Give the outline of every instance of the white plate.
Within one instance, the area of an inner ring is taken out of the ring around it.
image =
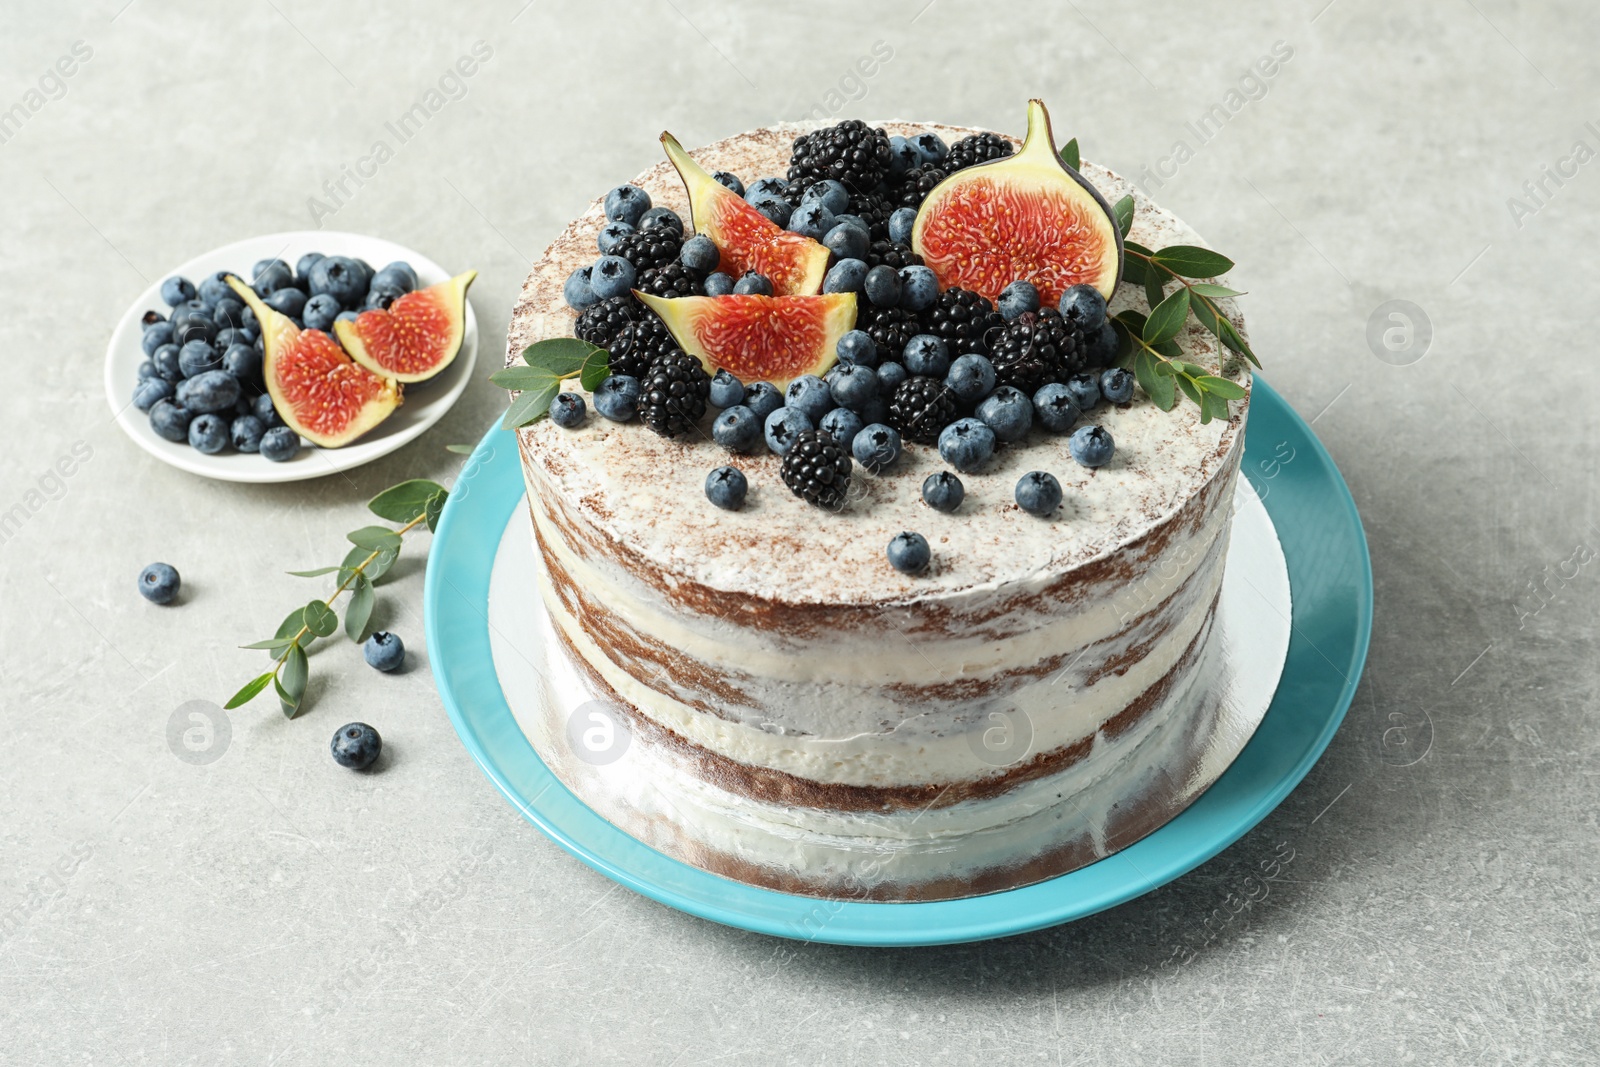
[[[165,314],[170,310],[159,294],[159,280],[141,295],[120,320],[108,346],[105,369],[106,395],[119,425],[141,447],[163,461],[188,472],[221,480],[255,483],[278,483],[320,477],[368,463],[409,443],[441,419],[458,400],[471,378],[479,333],[470,300],[465,309],[465,327],[461,351],[445,371],[430,381],[404,386],[404,403],[385,421],[351,444],[335,450],[306,445],[292,461],[278,463],[230,449],[208,456],[187,445],[168,441],[154,433],[147,416],[131,404],[139,366],[146,358],[141,347],[143,314],[152,309]],[[162,279],[180,274],[194,283],[216,271],[227,270],[246,276],[259,259],[282,258],[291,265],[310,250],[364,259],[378,269],[396,260],[409,262],[417,274],[419,289],[448,280],[453,275],[422,254],[380,238],[334,231],[301,231],[259,236],[215,249],[162,274]]]

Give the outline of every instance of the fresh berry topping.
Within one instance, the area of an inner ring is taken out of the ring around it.
[[[685,267],[701,276],[714,271],[720,263],[720,252],[710,238],[704,235],[696,235],[683,242],[679,254],[680,261]]]
[[[717,271],[708,275],[703,284],[704,294],[713,297],[721,297],[733,294],[735,282],[731,275],[721,271]]]
[[[301,446],[301,439],[295,431],[286,426],[277,426],[268,429],[262,437],[260,451],[262,457],[273,462],[287,462],[294,459],[299,453]],[[160,408],[160,403],[152,413]]]
[[[1075,460],[1084,466],[1092,468],[1103,467],[1111,461],[1114,453],[1114,442],[1110,433],[1099,425],[1086,425],[1076,429],[1068,440],[1069,450]]]
[[[642,390],[639,407],[640,417],[653,432],[669,439],[691,433],[705,412],[710,380],[698,359],[675,349],[660,356],[652,363],[641,381]]]
[[[870,235],[868,231],[850,221],[840,222],[836,218],[835,225],[822,237],[822,242],[840,261],[853,259],[860,260],[868,253],[870,246]]]
[[[891,397],[896,389],[909,377],[909,373],[902,364],[897,361],[887,361],[880,364],[876,371],[879,382],[879,392],[881,397]]]
[[[681,218],[672,209],[665,207],[653,207],[644,213],[638,224],[638,230],[643,231],[659,230],[670,233],[681,242],[685,233],[685,228]]]
[[[815,422],[798,409],[787,407],[779,407],[768,414],[764,421],[764,434],[769,450],[779,456],[784,456],[803,433],[815,430]]]
[[[720,408],[730,408],[743,402],[745,394],[745,388],[738,378],[725,369],[718,369],[712,377],[708,397],[711,405]]]
[[[868,300],[874,305],[880,307],[898,307],[900,300],[900,282],[897,269],[886,264],[880,264],[869,269],[864,280],[863,289]]]
[[[735,295],[748,295],[773,296],[772,282],[767,276],[757,272],[751,271],[742,275],[735,284],[733,291]]]
[[[585,311],[579,316],[574,328],[574,335],[580,339],[603,348],[609,348],[617,334],[624,326],[644,316],[646,310],[630,293],[600,301]]]
[[[798,410],[814,423],[821,419],[823,415],[836,406],[829,385],[816,375],[805,374],[791,381],[784,394],[786,406]]]
[[[939,134],[930,131],[918,135],[910,139],[910,143],[924,162],[936,164],[942,163],[948,155],[949,149],[947,145]]]
[[[618,244],[626,237],[636,232],[635,228],[627,223],[617,222],[609,222],[598,231],[596,240],[598,250],[603,254],[608,254],[613,252]]]
[[[745,195],[745,188],[742,181],[738,176],[726,171],[715,171],[712,176],[714,180],[731,190],[737,195],[741,197]]]
[[[590,287],[595,296],[601,300],[617,296],[626,295],[633,287],[637,279],[638,272],[634,264],[621,256],[613,254],[600,257],[593,266],[590,278]]]
[[[839,181],[849,190],[864,192],[872,190],[882,182],[890,165],[889,139],[885,130],[870,128],[862,121],[853,119],[797,137],[793,143],[788,178],[790,183],[803,191],[809,186],[828,179]]]
[[[802,206],[812,202],[821,203],[830,213],[835,215],[848,211],[851,197],[850,191],[840,182],[832,179],[825,179],[805,188],[800,196],[799,203]]]
[[[890,240],[896,244],[910,245],[912,232],[916,217],[916,212],[914,208],[902,207],[893,211],[889,219],[887,232]]]
[[[964,499],[964,485],[957,476],[947,471],[937,471],[926,478],[922,484],[921,495],[924,502],[929,506],[941,512],[948,513],[954,512],[961,504]]]
[[[916,314],[899,307],[887,308],[865,305],[858,307],[856,328],[865,332],[872,338],[880,354],[887,356],[901,353],[911,338],[926,331],[921,320]]]
[[[897,203],[900,208],[918,209],[930,192],[948,176],[948,171],[939,166],[925,163],[906,172],[897,188]]]
[[[989,350],[989,334],[1003,327],[1003,321],[987,298],[975,292],[958,287],[953,287],[942,292],[932,308],[926,314],[929,332],[942,337],[946,342],[952,355],[959,355],[971,352],[986,354]]]
[[[856,461],[869,471],[877,473],[894,463],[903,451],[902,436],[891,426],[881,423],[872,423],[863,427],[856,435],[852,443],[851,450]]]
[[[976,417],[991,428],[998,439],[1003,442],[1014,442],[1022,439],[1031,427],[1033,411],[1031,400],[1025,394],[1013,387],[1001,386],[979,404],[976,410]]]
[[[763,430],[761,421],[749,407],[741,404],[729,407],[720,413],[713,423],[712,436],[714,441],[730,451],[743,453],[751,451],[762,438]]]
[[[1077,332],[1053,309],[1037,312],[1026,312],[990,336],[990,354],[1000,384],[1011,385],[1030,393],[1047,383],[1062,381],[1081,365]]]
[[[764,421],[771,413],[783,406],[783,395],[772,382],[758,381],[747,385],[743,403],[753,411],[759,419]]]
[[[606,216],[610,221],[621,222],[637,227],[641,218],[651,206],[651,199],[648,193],[638,186],[628,184],[614,188],[607,193],[604,199],[604,208]]]
[[[888,560],[895,569],[904,573],[913,574],[919,573],[926,569],[931,560],[931,549],[925,537],[918,533],[906,530],[895,536],[889,543],[886,551]]]
[[[876,345],[870,335],[860,330],[851,330],[842,335],[836,346],[836,353],[841,363],[857,365],[870,368],[876,366],[878,361],[878,353]]]
[[[679,350],[679,346],[664,322],[654,314],[645,314],[636,321],[622,327],[614,336],[609,351],[609,366],[612,373],[630,376],[642,380],[651,364],[661,356]]]
[[[705,295],[701,276],[681,262],[676,261],[645,271],[638,279],[637,287],[639,291],[663,298],[674,298]]]
[[[562,392],[555,397],[549,409],[550,418],[556,425],[569,429],[581,426],[586,417],[587,405],[580,395],[569,392]]]
[[[842,258],[831,267],[825,275],[822,288],[824,293],[853,292],[862,292],[869,269],[864,260],[857,258]],[[854,227],[843,227],[849,229]]]
[[[834,215],[820,199],[802,202],[791,214],[786,229],[819,242],[836,224]]]
[[[912,265],[923,265],[922,257],[911,250],[908,246],[894,243],[886,237],[874,240],[865,259],[869,267],[884,265],[891,266],[897,270]]]
[[[949,173],[997,159],[1011,156],[1015,150],[1010,141],[996,133],[986,132],[959,139],[951,145],[942,165]]]
[[[938,301],[939,289],[937,279],[931,269],[920,265],[913,265],[900,268],[899,272],[901,283],[901,307],[912,312],[926,311]]]
[[[1107,310],[1105,298],[1092,285],[1080,284],[1065,289],[1058,303],[1058,309],[1061,315],[1088,335],[1095,333],[1106,321]]]
[[[859,412],[867,403],[878,396],[878,377],[872,368],[858,364],[844,363],[837,366],[829,375],[827,381],[833,401],[839,405]]]
[[[1043,428],[1053,433],[1065,433],[1073,427],[1081,413],[1068,388],[1062,383],[1050,383],[1037,390],[1033,397],[1034,415]]]
[[[748,490],[748,483],[744,474],[737,468],[730,466],[723,466],[710,471],[705,482],[705,493],[709,501],[716,506],[725,510],[736,510],[743,506]]]
[[[944,378],[952,365],[948,347],[943,339],[933,334],[919,334],[911,339],[904,348],[901,360],[910,374],[939,378]]]
[[[961,402],[968,404],[976,404],[990,394],[996,386],[996,372],[991,360],[981,355],[971,353],[958,357],[951,365],[945,379],[947,385]]]
[[[941,380],[913,375],[896,388],[889,406],[888,420],[906,439],[923,444],[935,444],[941,432],[954,418],[956,413],[956,397]]]
[[[627,422],[635,417],[642,388],[637,377],[615,373],[602,381],[593,393],[595,410],[603,417],[614,422]]]
[[[938,446],[941,457],[958,471],[971,472],[981,468],[993,456],[996,444],[996,436],[993,430],[983,422],[974,418],[962,418],[948,425],[939,435]]]
[[[1039,291],[1032,283],[1021,280],[1011,282],[1002,290],[997,302],[997,307],[1003,319],[1009,323],[1025,313],[1039,311],[1041,304]]]
[[[833,510],[841,508],[845,502],[853,466],[849,453],[824,430],[800,432],[785,454],[781,471],[783,481],[793,493],[813,505]]]
[[[655,229],[637,231],[624,236],[614,244],[608,254],[626,259],[638,273],[673,263],[681,254],[682,246],[676,235],[669,230]]]

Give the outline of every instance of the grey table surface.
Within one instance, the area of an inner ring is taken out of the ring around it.
[[[1592,5],[1301,0],[1281,6],[895,3],[564,5],[520,0],[339,7],[289,0],[216,4],[105,0],[81,5],[6,4],[0,108],[23,107],[0,132],[1,510],[24,507],[0,549],[0,1059],[5,1064],[644,1063],[1591,1063],[1599,1060],[1596,664],[1594,249],[1600,246],[1600,80],[1592,56],[1600,20]],[[167,737],[173,711],[189,701],[223,701],[262,661],[234,646],[269,630],[310,588],[284,571],[327,561],[376,489],[412,475],[450,481],[460,461],[444,444],[475,440],[498,415],[503,394],[479,380],[438,428],[392,456],[344,476],[281,487],[240,487],[181,474],[135,448],[110,420],[100,372],[111,327],[143,288],[192,255],[251,234],[318,226],[379,234],[483,273],[473,293],[491,360],[531,257],[591,196],[656,160],[663,127],[693,145],[784,118],[916,116],[1014,131],[1035,94],[1094,159],[1136,176],[1236,261],[1268,377],[1318,431],[1348,479],[1370,536],[1377,595],[1372,659],[1329,752],[1277,812],[1211,862],[1146,897],[1069,926],[982,945],[878,952],[780,941],[686,917],[617,887],[547,841],[496,794],[455,737],[435,689],[421,634],[422,551],[402,562],[378,618],[410,641],[409,670],[380,677],[345,642],[315,655],[314,710],[291,723],[264,700],[232,713],[212,763],[184,762]],[[389,743],[381,774],[351,775],[328,759],[333,727],[354,718],[377,724]],[[478,41],[492,53],[403,144],[386,126],[426,95]],[[183,570],[182,604],[159,609],[135,595],[134,575],[156,558]],[[1295,855],[1265,900],[1232,915],[1231,897],[1280,848]],[[382,140],[392,151],[360,184],[332,187]],[[863,77],[857,64],[878,43],[892,55]],[[1272,77],[1250,73],[1278,48]]]

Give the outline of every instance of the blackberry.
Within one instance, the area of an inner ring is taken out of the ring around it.
[[[888,237],[888,220],[893,211],[898,205],[892,196],[882,191],[875,191],[867,193],[852,194],[846,213],[854,214],[868,224],[871,241],[886,241]]]
[[[888,265],[898,270],[904,266],[923,265],[923,259],[908,246],[894,243],[886,238],[875,239],[871,245],[865,260],[869,268],[881,265]]]
[[[924,325],[916,314],[899,307],[876,307],[859,301],[856,328],[867,333],[872,339],[881,359],[891,361],[898,361],[905,346],[916,335],[925,332]]]
[[[933,188],[948,176],[947,171],[930,164],[913,168],[906,173],[896,188],[897,206],[904,207],[919,208]]]
[[[995,133],[987,132],[959,139],[951,145],[947,157],[943,162],[943,168],[950,173],[996,159],[1008,157],[1014,153],[1014,148],[1010,141]]]
[[[1024,313],[993,336],[989,356],[995,368],[997,384],[1014,386],[1030,396],[1044,384],[1063,381],[1082,367],[1082,345],[1079,333],[1052,308]]]
[[[958,287],[952,287],[943,291],[934,305],[925,315],[929,332],[944,339],[952,358],[968,353],[987,354],[990,333],[1004,326],[1004,322],[990,301],[978,293]]]
[[[787,174],[791,190],[797,187],[801,193],[811,185],[826,179],[839,180],[851,193],[872,191],[881,183],[889,168],[890,156],[888,135],[882,128],[869,128],[862,120],[853,119],[797,137],[793,143],[790,165]]]
[[[924,444],[936,444],[941,430],[956,418],[957,408],[955,395],[941,380],[913,375],[896,388],[888,409],[888,422],[907,439]]]
[[[826,430],[810,430],[799,433],[785,454],[781,469],[782,480],[793,493],[813,505],[836,511],[844,505],[851,478],[853,464],[849,454]]]
[[[626,375],[643,380],[652,363],[663,356],[679,350],[679,345],[662,320],[654,314],[646,311],[635,321],[620,328],[614,336],[609,347],[609,367],[612,374]]]
[[[705,295],[703,276],[675,260],[665,265],[653,268],[642,273],[637,284],[638,289],[653,296],[672,298]]]
[[[675,262],[681,249],[681,235],[668,228],[657,227],[647,230],[639,230],[620,239],[614,244],[610,253],[626,259],[640,273]]]
[[[641,420],[655,433],[670,438],[682,436],[696,429],[697,423],[706,411],[710,380],[698,359],[675,348],[653,360],[641,381],[641,394],[638,411]]]
[[[630,293],[604,300],[585,311],[578,317],[574,331],[576,337],[603,348],[609,348],[620,329],[641,318],[645,309]]]

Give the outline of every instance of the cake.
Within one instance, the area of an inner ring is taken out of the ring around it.
[[[710,410],[695,433],[669,440],[638,424],[590,417],[573,426],[542,418],[517,430],[540,573],[543,633],[519,636],[542,658],[543,712],[523,727],[539,756],[579,799],[626,832],[667,855],[741,883],[820,897],[899,901],[949,899],[1026,885],[1073,869],[1135,841],[1172,814],[1147,798],[1182,791],[1217,712],[1215,623],[1248,406],[1249,372],[1191,318],[1175,338],[1184,358],[1244,387],[1219,419],[1184,401],[1165,411],[1143,393],[1085,416],[1115,439],[1115,459],[1095,469],[1075,461],[1067,436],[1035,427],[963,479],[966,499],[952,515],[933,510],[920,496],[925,476],[949,467],[936,448],[908,443],[896,463],[876,475],[857,468],[842,506],[818,509],[784,487],[780,458],[763,448],[732,455],[709,440]],[[526,280],[508,332],[508,367],[534,342],[573,335],[576,312],[563,302],[564,280],[593,259],[605,208],[599,199],[552,242]],[[692,153],[704,167],[751,177],[786,172],[793,142],[818,124],[782,124],[723,140]],[[1194,232],[1112,171],[1084,162],[1080,171],[1110,203],[1131,195],[1135,208],[1128,239],[1145,248],[1200,244]],[[1012,494],[1019,477],[1038,469],[1056,476],[1063,503],[1044,517],[1022,510]],[[677,173],[663,162],[632,182],[687,221],[691,208]],[[739,468],[751,489],[737,511],[711,506],[702,485],[718,464]],[[884,546],[901,531],[919,531],[932,551],[927,568],[907,574],[886,563]],[[885,131],[908,138],[932,131],[951,144],[982,131],[924,123],[882,122]],[[575,740],[594,723],[626,736],[601,760]],[[1147,310],[1142,286],[1121,285],[1110,308]],[[1231,299],[1217,305],[1242,332]],[[1087,811],[1076,798],[1109,794]]]

